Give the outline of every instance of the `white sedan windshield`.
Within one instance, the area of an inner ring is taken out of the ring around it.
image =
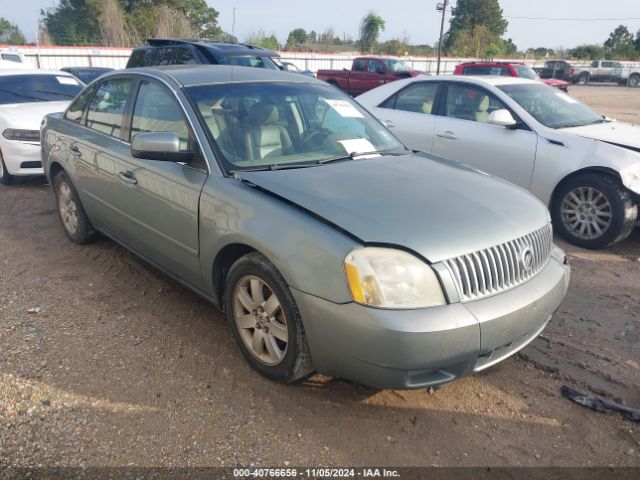
[[[603,117],[572,97],[551,87],[541,84],[513,84],[498,87],[516,102],[539,122],[544,125],[551,128],[566,128],[601,123],[605,121]]]
[[[187,92],[200,114],[226,164],[226,170],[251,169],[258,167],[289,167],[302,164],[314,164],[375,152],[404,151],[404,146],[384,127],[354,101],[334,87],[301,83],[266,83],[262,82],[219,85],[205,85],[187,88]]]

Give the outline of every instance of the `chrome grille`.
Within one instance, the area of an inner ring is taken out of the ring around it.
[[[464,255],[446,260],[443,263],[452,275],[462,302],[472,300],[492,295],[519,285],[536,275],[546,264],[550,257],[552,246],[552,228],[550,223],[544,227],[527,235],[508,242]]]

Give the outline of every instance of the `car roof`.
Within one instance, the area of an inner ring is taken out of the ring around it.
[[[503,76],[475,75],[450,75],[430,76],[422,75],[420,76],[411,78],[410,81],[442,81],[444,80],[452,82],[484,84],[485,85],[497,86],[513,84],[540,84],[539,80],[534,80],[526,79],[521,77]],[[400,80],[401,83],[404,80]]]
[[[487,61],[483,62],[481,61],[479,62],[468,62],[460,64],[459,66],[481,66],[502,65],[526,65],[522,62],[510,61]]]
[[[309,83],[323,85],[327,85],[325,82],[295,73],[252,67],[221,65],[172,65],[126,69],[126,71],[116,71],[101,78],[107,78],[111,75],[127,73],[138,73],[161,78],[168,78],[185,87],[197,85],[221,83],[262,82],[272,82]]]
[[[203,39],[181,39],[159,38],[148,39],[149,46],[154,47],[168,46],[182,44],[198,45],[215,51],[223,55],[228,54],[246,53],[251,52],[268,56],[279,56],[277,52],[261,47],[248,44],[238,43],[219,42]]]

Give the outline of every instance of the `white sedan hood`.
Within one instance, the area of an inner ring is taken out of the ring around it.
[[[640,149],[640,126],[627,123],[614,121],[610,122],[584,126],[567,128],[558,130],[566,133],[602,141],[622,146],[628,146],[634,148]]]
[[[47,102],[40,102],[0,105],[0,116],[2,120],[3,128],[11,128],[31,130],[40,130],[41,123],[44,116],[51,113],[61,112],[66,109],[71,101],[49,101]]]

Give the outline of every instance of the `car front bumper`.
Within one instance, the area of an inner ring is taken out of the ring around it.
[[[7,170],[11,175],[18,176],[35,176],[44,175],[44,171],[42,166],[41,149],[39,143],[24,142],[18,141],[5,140],[0,145],[3,157]]]
[[[518,287],[484,299],[424,309],[408,310],[387,310],[371,308],[353,303],[335,304],[296,290],[292,290],[303,319],[313,364],[317,372],[382,388],[417,388],[447,383],[465,375],[487,368],[517,352],[539,335],[563,300],[568,287],[570,271],[563,258],[553,255],[545,268],[533,278]]]

